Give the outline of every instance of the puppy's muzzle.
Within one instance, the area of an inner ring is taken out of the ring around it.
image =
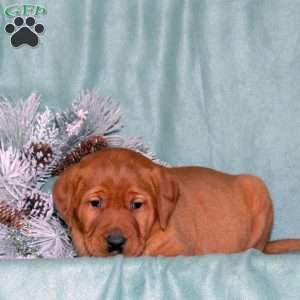
[[[126,238],[119,232],[113,232],[109,234],[106,237],[107,249],[109,253],[114,252],[121,253],[123,252],[123,248],[126,242]]]

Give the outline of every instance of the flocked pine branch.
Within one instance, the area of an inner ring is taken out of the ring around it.
[[[30,143],[38,143],[42,142],[46,144],[48,144],[54,147],[57,146],[58,140],[58,130],[55,125],[55,114],[47,107],[45,107],[45,111],[41,112],[39,112],[36,114],[34,126],[31,128]]]
[[[70,238],[66,229],[61,223],[57,217],[53,217],[48,220],[42,219],[33,219],[28,221],[27,226],[22,229],[23,235],[31,239],[29,243],[30,247],[35,248],[37,252],[36,252],[40,257],[49,258],[69,257],[73,257],[75,253],[71,243]]]
[[[23,235],[19,229],[16,229],[0,224],[0,258],[10,259],[15,258],[36,258],[37,256],[36,249],[30,245],[31,238]]]
[[[22,199],[28,190],[32,189],[32,184],[34,180],[35,171],[32,168],[30,163],[19,150],[17,150],[10,146],[5,150],[1,144],[0,147],[0,194],[2,198],[1,201],[5,201],[16,208],[20,208],[19,204]]]
[[[113,103],[110,97],[105,97],[101,96],[95,91],[90,91],[86,92],[82,92],[78,98],[74,101],[72,105],[74,113],[78,115],[79,112],[87,112],[85,119],[85,124],[83,124],[82,129],[84,131],[89,135],[108,135],[120,130],[122,127],[120,124],[121,115],[120,114],[120,108],[118,104]]]
[[[65,142],[62,147],[62,153],[68,153],[74,149],[80,142],[91,136],[105,136],[119,132],[122,127],[120,123],[120,118],[121,118],[119,105],[113,103],[110,98],[100,96],[96,91],[89,91],[85,92],[82,92],[78,98],[72,103],[72,107],[68,111],[56,114],[56,122],[60,132],[60,136]]]
[[[21,151],[26,156],[26,160],[30,162],[35,172],[34,181],[41,186],[51,175],[51,169],[55,164],[55,160],[59,155],[59,146],[60,140],[58,136],[59,132],[58,128],[56,128],[54,113],[47,108],[42,112],[39,111],[40,102],[40,98],[36,93],[32,93],[25,101],[21,100],[9,100],[5,98],[0,98],[0,139],[2,142],[2,148],[6,148],[10,146]]]
[[[10,259],[16,257],[17,253],[16,247],[13,245],[13,241],[9,239],[9,229],[7,226],[0,223],[0,259]]]
[[[17,101],[15,100],[4,98],[0,98],[0,138],[7,146],[11,145],[19,149],[23,147],[30,137],[32,127],[36,117],[40,103],[40,97],[36,93],[32,93],[24,102],[22,99]]]

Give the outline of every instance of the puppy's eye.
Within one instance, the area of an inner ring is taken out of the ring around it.
[[[143,206],[143,202],[141,200],[137,199],[137,200],[132,201],[130,205],[130,208],[134,210],[141,208]]]
[[[93,199],[89,201],[90,205],[94,208],[101,208],[103,204],[103,200],[98,198],[94,198],[96,199]]]

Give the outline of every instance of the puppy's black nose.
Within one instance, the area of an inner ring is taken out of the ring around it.
[[[123,251],[123,247],[126,241],[126,239],[122,234],[118,233],[110,233],[106,238],[107,245],[108,247],[108,251],[111,252],[118,251],[116,252],[120,253]]]

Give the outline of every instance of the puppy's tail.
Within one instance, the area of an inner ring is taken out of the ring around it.
[[[264,247],[263,252],[267,254],[278,254],[287,252],[300,251],[300,239],[286,239],[282,240],[278,240],[272,241],[267,242],[266,246]]]

